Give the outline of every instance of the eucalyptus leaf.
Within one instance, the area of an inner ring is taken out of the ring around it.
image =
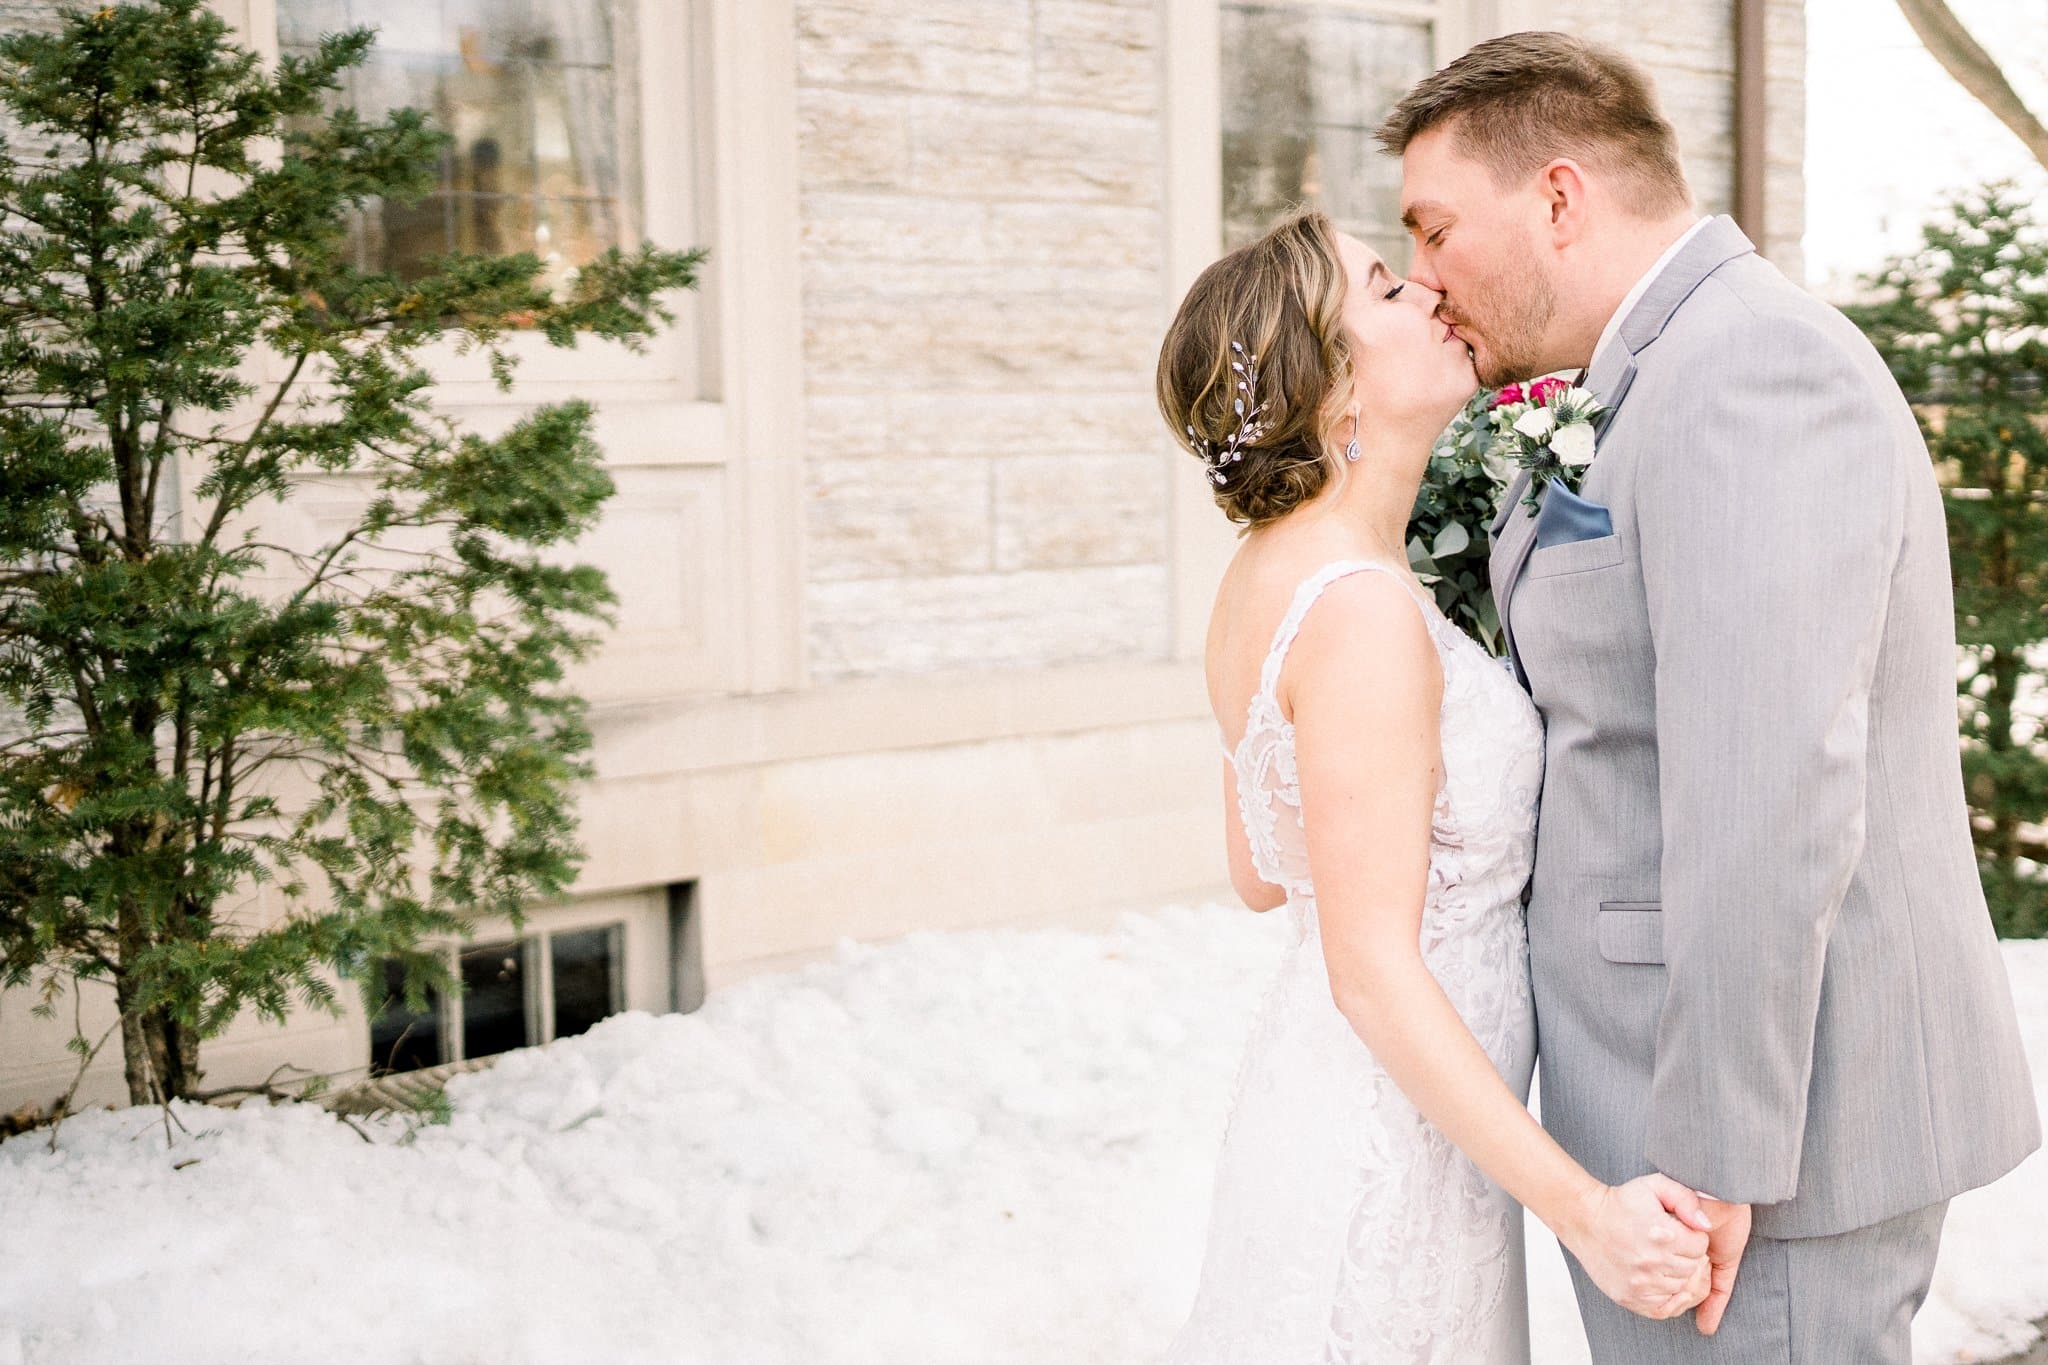
[[[1491,390],[1477,392],[1436,441],[1410,516],[1410,560],[1420,574],[1424,564],[1438,580],[1435,593],[1445,614],[1490,652],[1499,653],[1498,632],[1486,626],[1492,610],[1485,564],[1491,543],[1489,528],[1505,489],[1489,467],[1489,455],[1498,439],[1493,422]]]

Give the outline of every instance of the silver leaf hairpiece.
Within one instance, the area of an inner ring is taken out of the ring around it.
[[[1238,419],[1238,426],[1220,445],[1197,434],[1191,422],[1185,427],[1191,448],[1209,465],[1211,479],[1220,486],[1227,482],[1226,465],[1241,461],[1244,450],[1255,443],[1266,432],[1266,424],[1259,420],[1266,410],[1268,404],[1256,398],[1258,376],[1256,355],[1250,354],[1241,343],[1233,340],[1230,346],[1235,357],[1230,364],[1236,376],[1233,409]]]

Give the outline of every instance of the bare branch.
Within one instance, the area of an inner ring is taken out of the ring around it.
[[[2038,162],[2048,168],[2048,129],[2026,106],[1997,63],[1954,14],[1946,0],[1897,0],[1899,7],[1928,50],[1960,85],[2013,132]]]
[[[52,1123],[47,1151],[55,1153],[58,1134],[63,1120],[69,1113],[71,1104],[81,1083],[95,1058],[115,1031],[121,1026],[118,1018],[84,1056],[66,1092],[54,1107]]]

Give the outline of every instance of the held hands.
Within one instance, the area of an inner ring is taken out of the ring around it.
[[[1560,1230],[1561,1238],[1598,1288],[1622,1307],[1654,1320],[1668,1319],[1701,1304],[1721,1288],[1720,1275],[1709,1256],[1712,1219],[1695,1191],[1660,1174],[1649,1174],[1617,1187],[1598,1185],[1589,1192],[1572,1227]],[[1714,1326],[1727,1299],[1724,1292],[1714,1314]],[[1727,1268],[1728,1287],[1733,1287],[1733,1262]]]
[[[1712,1335],[1717,1331],[1728,1304],[1751,1230],[1752,1206],[1745,1204],[1730,1204],[1702,1196],[1701,1205],[1710,1223],[1707,1258],[1711,1266],[1711,1289],[1695,1315],[1695,1326],[1702,1335]]]

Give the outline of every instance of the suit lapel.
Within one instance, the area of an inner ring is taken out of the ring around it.
[[[1499,539],[1503,529],[1525,490],[1530,478],[1529,472],[1524,469],[1517,472],[1489,528],[1489,534],[1494,546],[1490,559],[1497,559]]]
[[[1661,332],[1682,303],[1713,273],[1729,261],[1756,250],[1752,242],[1730,216],[1718,215],[1709,220],[1651,282],[1619,327],[1619,339],[1631,355],[1639,355]]]
[[[1720,214],[1710,219],[1647,286],[1643,294],[1623,320],[1612,343],[1601,353],[1585,382],[1607,407],[1596,423],[1596,437],[1603,435],[1618,411],[1637,372],[1637,358],[1655,341],[1686,299],[1726,262],[1755,251],[1755,246],[1730,216]]]
[[[1534,545],[1537,518],[1528,514],[1520,503],[1531,477],[1527,470],[1520,472],[1505,501],[1504,520],[1497,518],[1490,573],[1495,592],[1496,612],[1509,653],[1520,677],[1520,665],[1515,651],[1511,615],[1511,608],[1514,586]]]
[[[1730,216],[1720,215],[1709,220],[1651,282],[1623,321],[1617,336],[1582,380],[1604,403],[1606,410],[1596,422],[1596,440],[1602,437],[1614,419],[1637,372],[1636,357],[1657,338],[1681,305],[1706,279],[1727,262],[1756,249]],[[1489,567],[1501,629],[1518,677],[1527,685],[1516,648],[1511,620],[1513,592],[1536,541],[1536,517],[1515,514],[1530,477],[1522,470],[1493,525],[1494,545]]]
[[[1618,343],[1609,346],[1601,356],[1594,372],[1589,375],[1586,385],[1600,400],[1604,410],[1593,420],[1596,443],[1605,435],[1636,374],[1634,358],[1623,344]]]

